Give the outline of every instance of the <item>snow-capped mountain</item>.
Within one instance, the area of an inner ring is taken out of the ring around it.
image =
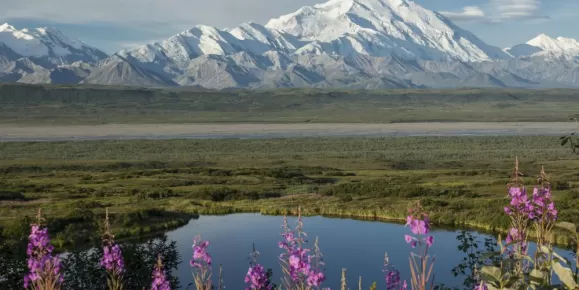
[[[509,55],[498,48],[488,45],[469,32],[458,27],[439,13],[424,8],[413,1],[399,0],[331,0],[325,3],[302,8],[295,12],[269,21],[265,27],[291,34],[308,43],[299,49],[299,53],[323,53],[345,55],[353,53],[374,56],[385,56],[396,55],[400,57],[445,61],[449,60],[478,61],[496,59],[508,59]]]
[[[105,53],[78,40],[66,36],[59,31],[50,27],[19,30],[7,23],[0,26],[0,54],[10,59],[29,58],[44,65],[54,64],[52,65],[69,64],[77,61],[90,62],[95,62],[108,57]]]
[[[368,89],[381,88],[514,87],[579,87],[579,47],[576,40],[540,36],[528,42],[504,50],[485,43],[470,32],[462,29],[437,12],[428,10],[409,0],[330,0],[325,3],[302,8],[295,12],[270,20],[266,25],[250,22],[225,30],[199,25],[161,41],[121,51],[107,58],[99,51],[77,40],[71,39],[52,29],[24,29],[19,31],[5,24],[0,30],[0,81],[14,81],[30,83],[74,83],[149,86],[198,86],[212,89],[302,87],[328,88],[343,87]]]
[[[409,59],[419,59],[443,61],[457,60],[464,61],[479,61],[510,58],[511,56],[499,48],[486,44],[471,33],[460,28],[438,13],[426,9],[412,1],[402,0],[331,0],[325,3],[301,8],[296,12],[270,20],[265,26],[249,22],[230,30],[220,30],[212,27],[198,26],[183,32],[164,41],[121,52],[121,55],[147,62],[164,59],[172,62],[178,67],[183,67],[183,63],[202,55],[230,55],[244,51],[259,55],[271,50],[291,54],[322,54],[344,56],[354,54],[383,57],[392,55]]]
[[[553,38],[545,34],[541,34],[530,40],[524,44],[520,44],[507,49],[505,50],[516,57],[537,56],[541,55],[550,57],[557,56],[579,56],[579,41],[575,39],[562,37]]]

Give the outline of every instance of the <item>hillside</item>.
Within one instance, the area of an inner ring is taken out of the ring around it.
[[[535,90],[475,89],[440,90],[422,89],[378,90],[330,90],[314,89],[234,90],[218,91],[195,88],[150,88],[86,86],[3,84],[0,88],[0,124],[37,124],[41,125],[60,124],[148,123],[252,122],[283,123],[308,122],[367,122],[372,123],[442,121],[564,121],[578,112],[579,90],[567,89]]]

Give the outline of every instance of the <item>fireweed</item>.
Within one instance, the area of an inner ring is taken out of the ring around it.
[[[40,208],[38,211],[36,223],[31,225],[31,232],[29,236],[29,243],[27,247],[28,265],[29,272],[24,278],[24,287],[36,290],[56,290],[61,289],[63,278],[61,271],[61,263],[59,257],[53,257],[52,253],[54,249],[50,242],[50,237],[49,239],[47,228],[40,228],[43,220]]]
[[[503,248],[500,236],[498,240],[501,247],[501,258],[500,267],[490,266],[483,266],[482,273],[483,281],[475,289],[487,290],[491,285],[493,289],[540,289],[563,288],[557,285],[552,285],[552,273],[556,274],[567,289],[577,289],[577,275],[573,275],[572,267],[569,261],[554,252],[551,243],[552,231],[558,216],[558,212],[552,198],[550,185],[543,168],[538,180],[539,184],[534,188],[532,198],[528,197],[521,179],[517,159],[515,165],[514,175],[509,187],[510,206],[505,207],[505,212],[511,219],[511,227],[505,240],[506,244]],[[537,249],[534,259],[529,256],[527,244],[527,230],[529,226],[534,226],[537,240]]]
[[[529,268],[529,262],[522,257],[527,256],[528,247],[527,236],[528,232],[528,228],[531,224],[531,218],[533,218],[535,209],[532,202],[528,197],[526,189],[521,178],[522,174],[519,170],[519,162],[517,157],[511,181],[508,185],[508,197],[511,199],[509,205],[504,208],[505,213],[511,218],[511,226],[508,232],[505,240],[506,244],[502,248],[502,252],[510,257],[509,263],[503,265],[506,267],[511,267],[514,272],[513,275],[520,276]]]
[[[107,272],[107,285],[109,290],[123,290],[122,276],[124,271],[124,261],[122,255],[120,246],[114,242],[114,235],[111,234],[108,212],[108,207],[105,214],[104,233],[102,238],[103,256],[100,260],[100,266],[104,268]]]
[[[201,240],[201,236],[196,236],[193,241],[193,253],[192,258],[190,261],[190,266],[193,268],[192,271],[194,282],[197,290],[212,290],[212,282],[211,278],[212,274],[212,262],[211,255],[206,251],[209,245],[209,241],[205,241]]]
[[[250,266],[247,273],[245,277],[245,281],[248,285],[244,290],[270,290],[274,289],[274,285],[270,282],[271,275],[271,271],[266,271],[263,266],[258,263],[257,260],[259,253],[255,248],[254,244],[252,253],[250,255]]]
[[[318,246],[317,238],[314,247],[314,254],[309,254],[312,250],[303,247],[307,235],[303,230],[303,223],[301,215],[301,209],[298,207],[298,216],[297,225],[294,231],[289,228],[286,216],[282,227],[284,231],[281,235],[284,239],[278,243],[279,247],[286,251],[279,256],[282,272],[282,285],[287,290],[303,290],[320,289],[322,283],[326,279],[322,268],[324,264],[321,253]]]
[[[385,274],[386,290],[406,290],[407,288],[407,284],[406,280],[405,280],[401,282],[400,276],[400,272],[391,264],[390,263],[387,254],[385,254],[384,261],[384,266],[383,271]]]
[[[168,280],[167,279],[166,274],[163,268],[162,258],[159,254],[157,261],[157,263],[154,269],[152,277],[153,279],[151,287],[151,290],[170,290],[170,284]]]
[[[434,265],[434,258],[430,259],[428,255],[428,250],[433,244],[433,236],[429,236],[430,228],[430,221],[428,216],[422,209],[419,202],[414,208],[409,209],[409,213],[406,224],[414,235],[405,235],[405,240],[413,248],[417,248],[417,252],[412,252],[409,258],[411,275],[411,285],[413,290],[425,290],[434,288],[434,284],[432,272]]]

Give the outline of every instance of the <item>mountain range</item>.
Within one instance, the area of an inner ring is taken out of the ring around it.
[[[313,87],[318,88],[341,87],[364,89],[391,88],[517,87],[536,88],[563,87],[579,87],[579,41],[564,37],[552,38],[543,34],[525,43],[503,49],[487,44],[470,32],[459,27],[439,13],[427,9],[410,0],[331,0],[325,3],[304,7],[295,12],[272,19],[264,25],[248,22],[232,29],[221,29],[200,25],[177,34],[165,40],[125,50],[109,55],[79,40],[67,37],[54,28],[18,29],[8,24],[0,25],[0,82],[153,86],[195,86],[216,89],[241,88]]]

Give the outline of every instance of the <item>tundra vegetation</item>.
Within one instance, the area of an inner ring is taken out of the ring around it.
[[[53,252],[69,251],[58,263],[50,264],[63,275],[51,277],[51,285],[66,285],[64,289],[102,289],[122,284],[123,289],[151,288],[154,269],[158,288],[169,283],[172,290],[180,285],[172,273],[180,262],[175,245],[163,235],[164,231],[182,225],[199,214],[223,214],[239,212],[257,212],[280,215],[295,214],[299,206],[301,215],[325,215],[401,221],[408,219],[408,205],[420,201],[420,210],[413,211],[412,220],[421,220],[429,224],[476,228],[496,233],[511,234],[508,247],[538,239],[536,232],[548,232],[547,249],[540,247],[539,257],[554,244],[574,245],[574,236],[557,231],[550,221],[550,228],[536,227],[536,216],[518,214],[516,226],[511,214],[499,214],[510,201],[505,199],[505,186],[512,178],[512,161],[518,156],[522,162],[519,167],[532,171],[517,171],[518,184],[535,184],[542,165],[548,170],[551,195],[557,211],[557,222],[577,223],[579,215],[576,168],[579,163],[566,147],[557,146],[557,137],[405,137],[401,138],[304,138],[261,140],[154,140],[55,142],[9,142],[0,144],[0,223],[2,227],[0,267],[8,270],[0,279],[8,289],[22,287],[25,276],[30,274],[26,259],[29,237],[36,236],[45,242],[50,229],[50,247],[32,250],[52,259],[34,258],[53,262]],[[468,253],[468,259],[452,271],[465,277],[465,288],[471,288],[483,281],[484,287],[505,289],[512,286],[509,281],[525,276],[523,284],[535,280],[528,271],[534,264],[511,266],[502,260],[523,258],[530,254],[516,248],[511,256],[505,249],[498,257],[486,257],[467,231],[458,237],[462,243],[459,250]],[[424,248],[432,241],[420,226],[419,234],[408,238],[410,248],[416,241],[417,250],[411,263],[415,272],[428,270],[432,262]],[[219,289],[219,279],[205,268],[208,261],[202,260],[191,283],[203,289],[212,275],[211,285]],[[444,287],[421,276],[406,283],[408,287]],[[249,281],[263,281],[262,273],[272,273],[260,267],[255,257]],[[552,260],[540,266],[560,269],[566,262],[548,252]],[[314,245],[303,257],[315,261],[320,249]],[[510,232],[525,222],[525,239]],[[505,248],[496,243],[487,241],[488,250]],[[109,265],[118,265],[118,256],[123,258],[123,271]],[[198,239],[195,245],[207,250],[209,245]],[[322,274],[323,260],[312,268]],[[300,278],[304,286],[311,277],[304,274]],[[44,219],[36,218],[38,208],[42,208]],[[283,283],[275,287],[299,287]],[[570,224],[562,224],[565,229],[574,230]],[[395,271],[388,278],[396,281]],[[283,274],[289,271],[285,263]],[[487,260],[497,263],[486,265]]]
[[[485,253],[486,259],[479,257],[469,275],[469,284],[474,284],[474,289],[567,289],[574,290],[578,288],[579,275],[579,233],[574,223],[558,222],[559,212],[553,198],[550,181],[543,169],[530,196],[520,175],[517,159],[511,182],[508,186],[509,201],[503,212],[511,221],[505,241],[498,237],[498,252]],[[279,248],[283,251],[279,258],[282,276],[279,287],[271,281],[271,269],[267,271],[257,261],[258,253],[254,247],[250,264],[245,278],[246,290],[280,289],[295,290],[331,289],[323,286],[325,279],[322,255],[316,239],[312,248],[306,247],[304,227],[301,217],[301,211],[299,207],[296,229],[291,229],[285,218]],[[428,252],[436,238],[430,234],[431,224],[429,216],[418,203],[407,211],[406,224],[411,232],[403,237],[411,249],[409,259],[410,281],[401,281],[399,269],[389,264],[386,254],[384,268],[387,289],[411,289],[415,290],[442,289],[444,285],[437,285],[434,277],[435,258]],[[79,277],[63,268],[61,258],[53,255],[53,249],[47,229],[42,224],[43,218],[39,209],[36,221],[31,224],[27,250],[27,273],[24,277],[24,288],[44,290],[68,289],[66,277]],[[127,271],[121,247],[115,243],[109,230],[108,210],[105,217],[102,252],[99,262],[101,279],[92,280],[96,285],[87,285],[94,289],[138,289],[142,286],[126,283],[124,275]],[[195,289],[200,290],[223,289],[220,270],[216,286],[213,280],[213,261],[209,249],[210,241],[203,240],[198,236],[193,239],[192,254],[190,262]],[[576,241],[576,261],[568,261],[553,250],[554,227],[566,230]],[[151,267],[150,290],[167,290],[177,288],[169,281],[162,261],[162,254],[158,253],[156,264]],[[529,253],[529,239],[532,235],[535,239],[538,247],[534,254]],[[348,289],[343,268],[341,290]],[[359,278],[358,289],[362,290],[362,277]],[[377,289],[374,282],[369,289]],[[560,282],[555,282],[554,277],[558,278]]]

